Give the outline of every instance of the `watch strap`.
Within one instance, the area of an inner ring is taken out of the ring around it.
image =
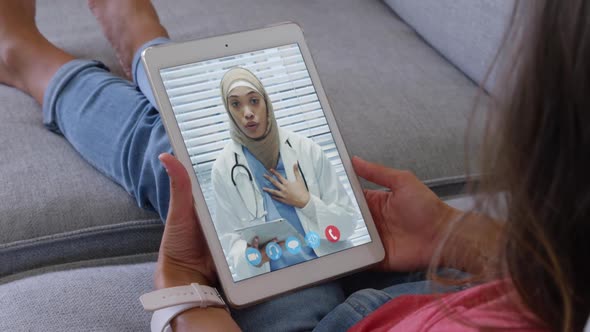
[[[225,306],[225,303],[215,288],[194,283],[190,285],[167,288],[158,290],[145,294],[140,297],[140,300],[145,310],[152,311],[160,310],[169,307],[175,306],[182,304],[195,303],[202,308],[212,306]]]
[[[150,311],[154,311],[151,321],[151,332],[171,332],[170,323],[174,318],[185,311],[198,307],[202,308],[209,307],[224,307],[228,310],[227,306],[215,288],[195,283],[189,285],[162,289],[142,295],[140,300],[145,310]]]
[[[150,332],[173,332],[170,326],[170,322],[179,315],[184,312],[191,309],[196,307],[200,307],[199,303],[191,302],[193,303],[189,303],[172,306],[157,310],[153,313],[150,325]]]

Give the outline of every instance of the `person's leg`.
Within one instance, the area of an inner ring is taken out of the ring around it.
[[[291,294],[283,295],[275,299],[261,303],[249,308],[238,310],[232,310],[232,315],[242,330],[247,331],[267,331],[271,332],[278,331],[311,331],[322,319],[345,299],[342,290],[337,282],[332,282],[301,290]]]
[[[161,152],[172,152],[158,113],[132,83],[114,76],[101,64],[95,61],[77,60],[45,39],[38,30],[34,22],[35,1],[0,1],[0,82],[16,87],[34,97],[43,107],[44,122],[49,129],[62,134],[89,163],[121,185],[137,199],[139,205],[159,212],[163,220],[167,216],[169,188],[168,178],[157,157]],[[129,46],[122,47],[132,48],[156,37],[155,32],[133,38],[121,31],[120,36],[129,42]],[[129,24],[138,21],[137,25],[145,27],[147,19],[131,13],[125,18]],[[158,31],[146,27],[146,31]],[[158,20],[152,24],[160,26]]]
[[[89,0],[89,7],[99,22],[106,37],[114,48],[120,64],[128,77],[133,80],[141,91],[155,108],[157,108],[154,96],[148,81],[145,69],[141,63],[141,53],[149,47],[164,44],[171,42],[166,29],[161,25],[156,11],[150,1],[140,0]],[[128,17],[129,13],[139,17],[134,20],[134,24],[130,24]]]
[[[49,84],[43,104],[44,123],[49,129],[65,136],[82,157],[102,173],[120,185],[135,198],[139,207],[156,210],[163,221],[166,217],[169,203],[169,178],[157,157],[163,152],[173,152],[159,114],[133,83],[113,75],[100,62],[84,60],[73,60],[62,66],[56,73]]]
[[[74,59],[74,57],[54,46],[40,33],[35,24],[35,0],[24,0],[22,1],[0,1],[0,83],[12,86],[30,95],[40,103],[42,103],[45,90],[54,74],[64,64]]]
[[[145,69],[141,63],[141,54],[146,48],[171,42],[167,32],[159,23],[159,19],[156,11],[149,1],[123,0],[114,1],[110,0],[89,0],[90,9],[99,22],[106,37],[115,49],[119,62],[127,76],[133,80],[152,105],[157,108],[154,96],[148,81]],[[133,26],[129,25],[126,15],[130,11],[141,16]],[[121,37],[121,31],[130,31],[125,36]]]
[[[169,202],[169,180],[158,158],[162,152],[173,152],[158,113],[149,101],[131,82],[112,76],[101,64],[75,61],[61,68],[53,78],[53,85],[47,89],[43,105],[45,122],[49,128],[62,133],[87,161],[125,188],[136,199],[139,206],[154,210],[159,213],[162,220],[166,219]],[[130,74],[132,56],[145,44],[155,39],[168,37],[167,32],[160,22],[155,10],[149,1],[125,0],[89,0],[89,7],[98,20],[107,38],[113,46],[125,72]]]
[[[146,70],[141,62],[141,55],[144,50],[150,47],[165,44],[173,42],[167,37],[160,37],[152,40],[146,43],[139,48],[136,52],[133,58],[132,65],[131,73],[133,80],[136,84],[139,89],[156,109],[158,108],[156,101],[147,76]]]
[[[355,291],[319,322],[314,331],[318,332],[329,331],[343,331],[347,330],[383,305],[391,300],[403,295],[441,294],[455,292],[468,288],[470,285],[441,285],[429,280],[424,280],[425,273],[412,274],[394,273],[389,273],[391,279],[388,287],[381,289],[368,288]],[[451,279],[463,279],[467,277],[466,273],[456,270],[448,269],[444,269],[438,272],[441,275]],[[361,275],[357,281],[366,280],[365,288],[374,283],[370,280],[365,278],[370,274]],[[386,274],[378,274],[381,280],[377,280],[377,284],[381,284],[386,278]]]
[[[146,43],[159,38],[169,38],[168,32],[161,24],[156,11],[150,1],[144,0],[89,0],[88,3],[93,14],[97,19],[100,24],[104,34],[111,44],[115,51],[121,66],[129,79],[131,79],[132,61],[134,56]]]
[[[345,277],[338,280],[343,290],[346,298],[357,291],[368,288],[381,290],[394,285],[426,280],[426,276],[425,272],[404,273],[400,272],[386,272],[370,270],[366,270]]]

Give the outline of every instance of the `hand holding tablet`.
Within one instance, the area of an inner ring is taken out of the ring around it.
[[[244,306],[281,293],[316,283],[375,264],[383,258],[383,250],[344,145],[299,27],[293,24],[285,25],[191,42],[151,48],[144,52],[143,59],[168,134],[176,156],[189,172],[198,216],[222,285],[229,302],[235,306]],[[272,229],[277,218],[284,229]],[[253,245],[252,236],[258,239],[257,245]],[[246,230],[253,231],[247,236],[243,236]]]

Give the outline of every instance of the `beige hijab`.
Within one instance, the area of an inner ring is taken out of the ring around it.
[[[226,72],[221,81],[220,85],[223,102],[230,119],[230,134],[232,139],[236,142],[244,146],[268,169],[275,168],[278,162],[280,145],[278,129],[278,125],[275,118],[272,104],[260,80],[251,71],[239,67],[235,67]],[[267,127],[264,135],[259,138],[255,139],[249,137],[241,130],[229,109],[228,104],[228,97],[231,90],[239,86],[245,86],[252,88],[263,96],[267,110]]]

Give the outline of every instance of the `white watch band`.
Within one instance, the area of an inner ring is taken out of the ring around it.
[[[197,307],[205,308],[211,306],[226,307],[225,303],[215,288],[194,283],[190,285],[168,288],[155,291],[142,295],[140,300],[145,310],[154,312],[151,323],[151,332],[159,332],[168,331],[170,321],[184,311]]]
[[[151,332],[171,332],[170,322],[176,317],[183,312],[196,307],[200,307],[200,303],[187,303],[157,310],[153,313],[150,325]]]

